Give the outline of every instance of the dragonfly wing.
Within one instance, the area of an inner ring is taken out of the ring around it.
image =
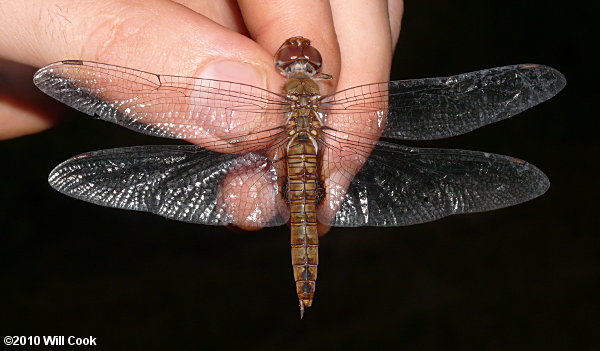
[[[549,99],[559,92],[566,84],[565,77],[555,69],[545,66],[533,64],[522,64],[488,69],[449,77],[394,81],[360,86],[341,91],[323,99],[323,106],[328,111],[326,117],[329,126],[333,129],[352,132],[363,136],[372,135],[375,139],[379,136],[410,140],[427,140],[444,138],[462,134],[492,123],[508,118]],[[362,127],[355,131],[357,124]]]
[[[453,214],[480,212],[509,206],[530,200],[544,193],[549,188],[549,180],[538,168],[524,161],[511,157],[474,151],[442,149],[415,148],[379,142],[365,164],[352,181],[331,224],[335,226],[392,226],[409,225],[431,221]]]
[[[129,68],[86,61],[71,60],[54,63],[42,68],[35,73],[34,80],[35,85],[47,94],[64,103],[82,112],[120,125],[139,132],[155,136],[195,141],[202,146],[209,146],[211,150],[218,151],[238,142],[252,134],[254,140],[266,138],[280,131],[285,106],[284,97],[257,87],[230,82],[197,78],[154,74]]]
[[[191,145],[172,145],[168,146],[142,146],[95,151],[76,156],[57,166],[49,175],[50,186],[65,194],[86,201],[105,206],[133,210],[150,212],[173,219],[187,222],[214,225],[224,225],[231,224],[260,227],[281,225],[287,222],[288,213],[282,201],[276,175],[270,162],[263,156],[251,153],[242,156],[216,153]]]

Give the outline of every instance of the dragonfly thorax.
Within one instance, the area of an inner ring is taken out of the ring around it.
[[[315,138],[320,134],[322,123],[318,110],[319,106],[318,104],[320,96],[318,86],[315,81],[309,78],[292,78],[287,81],[284,88],[289,104],[289,108],[286,125],[287,135],[291,138],[290,142],[298,137],[304,138],[307,137]]]
[[[301,97],[309,98],[314,101],[319,98],[320,91],[318,86],[316,82],[312,79],[300,76],[288,79],[284,86],[284,91],[289,100],[294,101],[299,101]]]

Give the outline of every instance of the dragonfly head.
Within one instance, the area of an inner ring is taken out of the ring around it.
[[[282,75],[289,77],[301,75],[311,78],[313,75],[317,74],[322,64],[322,59],[318,50],[312,46],[309,39],[302,37],[293,37],[286,40],[277,51],[275,55],[275,65]]]

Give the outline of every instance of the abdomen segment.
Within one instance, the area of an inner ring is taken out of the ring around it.
[[[290,209],[291,247],[294,277],[302,314],[305,307],[310,307],[313,301],[317,274],[318,256],[318,239],[316,213],[317,199],[317,161],[316,150],[312,142],[309,138],[296,137],[290,144],[288,148],[288,174],[287,193]]]

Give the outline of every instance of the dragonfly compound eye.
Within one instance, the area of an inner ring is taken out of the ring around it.
[[[309,40],[301,37],[296,37],[286,40],[284,43],[278,50],[275,55],[275,65],[283,74],[287,71],[289,67],[296,63],[311,66],[314,72],[318,71],[322,64],[322,58],[318,50],[311,46]]]

